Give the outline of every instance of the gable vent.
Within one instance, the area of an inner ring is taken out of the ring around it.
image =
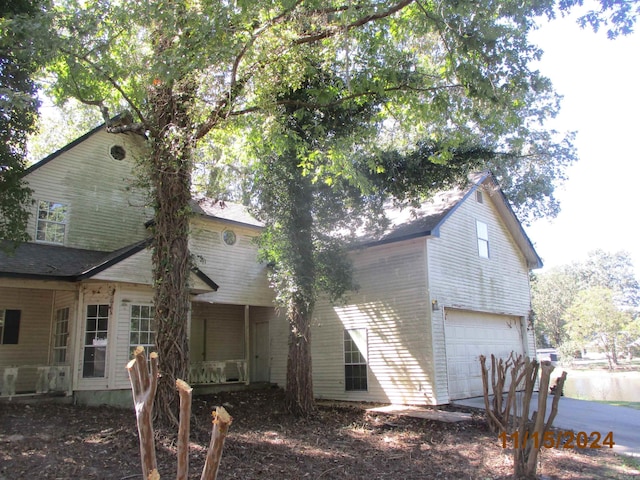
[[[123,146],[119,145],[114,145],[110,147],[109,152],[111,157],[115,160],[119,161],[123,160],[126,156],[126,151]]]

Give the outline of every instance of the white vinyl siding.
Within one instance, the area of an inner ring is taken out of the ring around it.
[[[255,239],[261,233],[258,229],[236,225],[230,226],[224,222],[211,219],[198,219],[193,222],[190,240],[190,249],[198,259],[198,266],[202,272],[209,276],[220,287],[218,291],[199,295],[197,301],[242,305],[273,306],[273,294],[268,281],[266,264],[258,262],[258,249]],[[236,243],[231,246],[225,244],[222,239],[223,232],[231,227],[236,236]]]
[[[131,244],[148,236],[143,222],[151,218],[151,209],[147,208],[147,196],[137,185],[135,144],[143,142],[134,135],[116,135],[100,131],[26,175],[25,179],[32,190],[34,199],[57,202],[68,207],[64,237],[64,245],[70,247],[109,251]],[[109,148],[115,143],[122,144],[127,150],[127,158],[118,162],[109,156]],[[28,231],[36,238],[38,205],[36,201],[28,225]]]
[[[0,308],[4,310],[20,310],[20,327],[18,344],[0,345],[0,373],[8,366],[47,365],[48,359],[53,295],[52,291],[36,289],[0,287]],[[33,391],[34,386],[37,379],[36,375],[37,369],[26,369],[18,378],[16,386],[16,391]]]
[[[311,340],[313,359],[313,380],[316,397],[358,401],[373,401],[415,404],[433,404],[431,385],[433,375],[429,321],[430,306],[427,299],[424,238],[364,249],[353,254],[357,291],[349,293],[345,304],[332,304],[326,301],[319,301],[313,318]],[[349,391],[345,390],[344,341],[344,329],[367,329],[368,391]],[[282,358],[274,360],[276,364],[286,364],[287,337],[283,337],[274,350]],[[286,322],[280,322],[279,333],[285,330]]]
[[[471,311],[527,317],[530,309],[529,271],[525,258],[506,227],[493,202],[492,195],[484,193],[484,202],[464,201],[440,228],[439,237],[428,239],[427,246],[429,280],[431,300],[437,300],[440,309],[432,313],[433,347],[436,377],[435,388],[439,403],[449,403],[446,371],[445,324],[444,313],[447,307]],[[491,258],[490,262],[478,255],[478,236],[476,220],[486,224]],[[533,331],[527,331],[527,337],[533,337]]]

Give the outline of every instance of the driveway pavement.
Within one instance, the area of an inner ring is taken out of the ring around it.
[[[593,432],[599,432],[602,440],[609,432],[613,432],[614,449],[619,453],[636,456],[640,456],[640,411],[629,407],[613,406],[596,402],[561,397],[558,407],[558,413],[554,421],[553,426],[559,429],[572,430],[577,433],[583,431],[589,435]],[[454,405],[484,409],[484,400],[482,396],[468,399],[454,401]],[[538,395],[533,395],[531,405],[537,410]],[[547,416],[550,409],[550,402],[547,407]]]

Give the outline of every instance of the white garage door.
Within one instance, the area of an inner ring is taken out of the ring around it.
[[[521,321],[518,317],[449,309],[445,311],[445,330],[449,395],[451,400],[479,396],[483,394],[481,371],[479,356],[484,354],[487,358],[487,367],[491,368],[490,357],[492,353],[499,357],[507,358],[512,351],[519,354],[524,352]]]

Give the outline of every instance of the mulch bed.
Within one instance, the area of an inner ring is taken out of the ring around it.
[[[234,418],[226,444],[218,479],[367,479],[510,479],[512,464],[509,450],[503,448],[496,435],[489,431],[481,417],[476,416],[470,421],[450,423],[367,412],[359,406],[322,404],[312,419],[294,419],[283,411],[283,393],[279,388],[226,393],[194,398],[193,412],[190,478],[199,480],[211,431],[211,410],[222,404]],[[29,479],[140,479],[139,449],[133,409],[94,408],[48,403],[24,404],[12,402],[0,404],[0,480]],[[572,479],[606,478],[621,479],[637,477],[640,473],[626,466],[620,457],[608,451],[565,450],[542,450],[539,472],[543,478]],[[162,478],[175,478],[176,430],[156,427],[158,465]]]

